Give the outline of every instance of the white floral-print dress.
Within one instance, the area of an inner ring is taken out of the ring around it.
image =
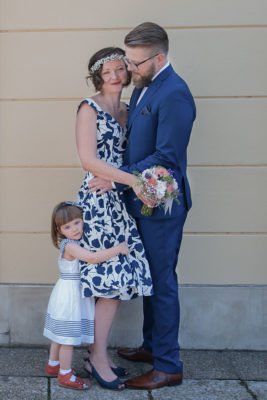
[[[83,247],[91,251],[97,251],[101,249],[109,248],[125,240],[130,250],[128,255],[119,255],[108,261],[98,264],[92,264],[80,261],[82,292],[83,297],[103,297],[126,300],[139,296],[149,296],[153,294],[152,283],[148,262],[146,258],[144,248],[138,233],[135,221],[128,213],[124,203],[115,189],[100,195],[93,193],[89,193],[88,181],[94,177],[89,171],[85,177],[77,197],[76,201],[84,210],[84,232],[80,243]],[[97,112],[97,157],[102,160],[118,168],[122,165],[123,156],[126,143],[126,127],[122,128],[111,115],[103,111],[93,99],[88,98],[82,101],[80,105],[85,102]]]

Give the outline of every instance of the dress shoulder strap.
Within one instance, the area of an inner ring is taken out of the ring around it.
[[[60,257],[61,259],[64,252],[65,248],[68,243],[74,243],[80,245],[80,241],[75,240],[71,239],[63,239],[60,244]]]
[[[98,113],[100,113],[104,111],[101,108],[93,99],[89,98],[86,98],[82,100],[78,106],[77,112],[77,114],[80,108],[83,103],[87,103],[90,106]]]

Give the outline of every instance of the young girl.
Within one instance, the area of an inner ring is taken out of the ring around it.
[[[49,359],[46,369],[47,376],[57,376],[59,385],[76,389],[89,389],[90,383],[76,376],[71,368],[72,357],[73,353],[73,346],[83,343],[93,343],[94,339],[94,298],[81,298],[80,276],[79,267],[79,259],[93,264],[97,264],[111,259],[120,254],[128,255],[128,248],[125,242],[119,244],[110,248],[93,252],[88,251],[82,248],[79,243],[83,232],[83,216],[82,209],[73,203],[69,202],[62,202],[54,208],[51,223],[51,235],[53,244],[60,249],[58,264],[60,272],[60,278],[57,282],[51,294],[47,311],[44,331],[44,335],[52,341],[50,349]]]

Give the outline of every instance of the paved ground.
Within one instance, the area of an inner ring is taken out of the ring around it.
[[[259,351],[205,351],[185,350],[180,353],[184,363],[184,380],[182,386],[170,387],[149,391],[126,390],[119,392],[102,389],[93,379],[91,389],[84,391],[77,391],[58,387],[56,378],[46,378],[44,370],[48,355],[48,348],[14,348],[0,347],[0,400],[92,400],[113,400],[117,399],[128,400],[217,400],[267,400],[267,352]],[[131,372],[131,376],[141,373],[151,368],[148,364],[127,362],[118,358],[115,350],[110,350],[111,355],[120,365],[125,367]],[[75,349],[74,360],[73,364],[80,376],[84,376],[82,369],[82,357],[84,353],[84,349]]]

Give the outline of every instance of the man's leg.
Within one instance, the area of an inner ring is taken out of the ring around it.
[[[143,299],[143,313],[144,317],[143,326],[143,342],[142,347],[146,350],[152,353],[153,352],[152,345],[152,329],[154,325],[153,308],[152,301],[152,296],[144,296]]]
[[[154,289],[154,295],[144,299],[144,325],[143,329],[144,337],[144,341],[143,345],[146,350],[150,350],[151,346],[153,355],[155,359],[154,368],[160,371],[171,374],[176,374],[182,372],[182,364],[179,358],[178,331],[179,327],[179,311],[178,288],[177,276],[175,271],[182,237],[183,226],[186,218],[187,212],[185,212],[176,218],[161,220],[138,219],[137,224],[139,232],[145,248],[150,267]]]

